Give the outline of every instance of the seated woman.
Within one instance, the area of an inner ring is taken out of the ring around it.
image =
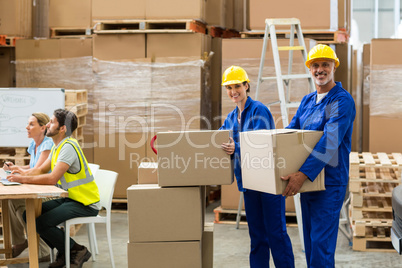
[[[49,156],[53,144],[53,140],[45,135],[47,130],[46,124],[50,121],[49,116],[43,113],[33,113],[28,120],[27,131],[28,137],[32,139],[27,150],[31,157],[29,165],[23,166],[19,166],[15,165],[11,162],[6,162],[3,166],[3,170],[8,170],[15,171],[22,174],[26,173],[30,169],[42,165]],[[28,247],[28,243],[24,233],[26,225],[22,217],[22,215],[25,210],[25,200],[9,200],[11,234],[12,236],[12,257],[14,258],[18,256]],[[49,249],[45,242],[40,239],[39,246],[39,257],[40,261],[49,261]]]

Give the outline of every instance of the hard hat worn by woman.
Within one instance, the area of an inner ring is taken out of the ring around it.
[[[248,82],[249,83],[250,81],[246,72],[244,69],[238,66],[232,66],[228,68],[227,68],[223,74],[222,81],[222,86],[224,86],[234,84],[239,84],[244,82]]]
[[[307,60],[305,64],[309,69],[312,62],[313,61],[319,59],[329,59],[335,61],[335,68],[337,68],[338,67],[340,63],[334,50],[330,47],[326,45],[320,44],[318,44],[312,48],[308,54]]]

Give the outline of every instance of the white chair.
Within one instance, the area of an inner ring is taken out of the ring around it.
[[[94,177],[96,176],[96,174],[100,167],[98,164],[88,163],[88,165]]]
[[[70,268],[70,238],[70,226],[77,224],[87,224],[88,237],[89,241],[90,250],[93,254],[92,255],[93,260],[96,260],[96,252],[94,252],[96,241],[94,225],[96,223],[106,223],[106,230],[109,248],[110,259],[113,268],[115,267],[112,248],[111,237],[111,207],[115,184],[117,179],[118,173],[112,171],[100,169],[96,173],[95,180],[97,185],[99,189],[100,197],[100,201],[101,207],[105,208],[106,212],[106,217],[98,215],[93,217],[79,217],[68,220],[64,223],[65,235],[65,248],[66,268]]]

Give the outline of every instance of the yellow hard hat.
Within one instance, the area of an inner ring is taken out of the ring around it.
[[[250,82],[250,81],[246,72],[244,69],[238,66],[231,66],[224,71],[222,79],[222,86],[234,84],[239,84],[245,82],[245,81]]]
[[[309,69],[310,67],[311,62],[317,59],[327,59],[334,60],[335,62],[335,67],[337,68],[340,64],[339,60],[336,55],[335,51],[330,47],[326,45],[320,44],[318,44],[312,48],[308,54],[307,60],[305,64]]]

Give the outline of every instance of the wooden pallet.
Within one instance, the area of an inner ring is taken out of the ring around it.
[[[395,252],[395,250],[392,245],[391,238],[389,237],[377,237],[365,238],[367,237],[362,238],[354,236],[353,239],[353,250],[359,251],[372,252]]]
[[[193,20],[178,19],[174,20],[115,20],[99,21],[95,21],[95,27],[94,33],[99,34],[133,33],[187,33],[189,32],[206,33],[206,24],[199,20]]]
[[[28,153],[27,152],[27,148],[25,147],[16,148],[2,147],[4,148],[0,148],[0,159],[1,165],[2,167],[4,162],[9,161],[14,162],[15,165],[17,165],[21,166],[29,164],[30,157]]]
[[[0,35],[0,46],[15,46],[16,44],[16,40],[18,39],[22,39],[22,37],[12,37],[5,35]]]
[[[362,171],[365,170],[361,168],[382,168],[382,172],[387,168],[395,170],[402,170],[402,153],[391,153],[393,154],[379,153],[375,154],[367,152],[359,153],[355,152],[351,152],[350,155],[350,171],[349,171],[351,179],[359,179]],[[366,169],[372,173],[374,169]],[[401,176],[400,172],[398,175]]]
[[[356,220],[356,221],[352,223],[353,235],[357,237],[364,237],[368,238],[377,237],[390,237],[390,230],[392,226],[392,219],[385,219],[381,220],[368,220],[370,221],[362,220]]]
[[[233,29],[228,29],[217,26],[207,26],[207,33],[213,37],[228,38],[234,38],[241,37],[240,33],[237,31]]]
[[[81,103],[77,104],[69,106],[65,106],[65,110],[66,109],[74,113],[79,117],[87,115],[88,111],[88,104],[86,103]]]
[[[220,206],[214,209],[215,216],[214,223],[223,224],[236,224],[237,210],[233,209],[224,209]],[[286,212],[286,222],[288,227],[292,227],[297,226],[296,213],[294,212]],[[241,211],[241,215],[240,224],[243,225],[247,225],[246,215],[244,210]]]
[[[373,208],[378,206],[377,202],[378,203],[382,203],[383,205],[381,206],[386,207],[388,207],[392,203],[391,196],[381,196],[367,195],[363,195],[363,193],[354,193],[350,193],[351,198],[351,202],[352,208],[364,208],[362,207]],[[389,193],[392,194],[392,193],[393,192]]]
[[[53,38],[64,38],[68,37],[72,38],[88,36],[91,36],[92,32],[93,31],[89,28],[73,28],[57,27],[53,27],[55,28],[50,28],[50,37]]]
[[[69,90],[65,90],[65,106],[73,106],[77,104],[86,103],[88,102],[87,90],[86,89],[78,90],[73,90],[67,89]]]
[[[372,221],[381,220],[388,220],[392,219],[392,207],[386,209],[380,210],[382,209],[368,209],[366,210],[353,208],[349,205],[349,218],[350,218],[352,222],[358,220]]]
[[[303,34],[304,38],[308,38],[317,40],[320,43],[326,44],[347,43],[349,39],[349,35],[346,31],[340,30],[336,31],[332,30],[303,30]],[[242,38],[263,38],[265,33],[262,31],[248,31],[246,32],[241,32],[240,34]],[[290,35],[290,30],[277,30],[277,38],[282,38],[280,39],[286,38],[288,39]],[[296,33],[294,38],[297,38]]]

